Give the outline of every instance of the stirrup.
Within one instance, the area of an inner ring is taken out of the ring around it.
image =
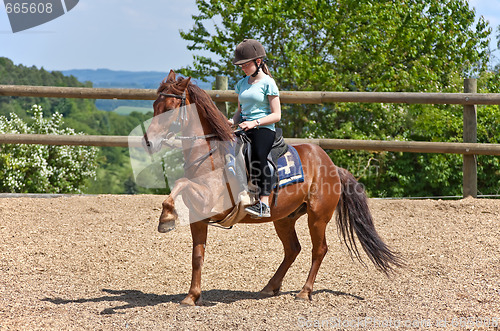
[[[236,176],[235,163],[235,158],[233,155],[229,154],[228,153],[225,157],[226,161],[226,167],[229,173],[230,173],[234,176]]]

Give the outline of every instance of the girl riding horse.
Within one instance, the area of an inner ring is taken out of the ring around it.
[[[271,217],[257,219],[247,216],[239,223],[252,223],[273,222],[276,232],[284,247],[284,258],[274,275],[260,293],[262,297],[278,295],[284,277],[302,249],[294,226],[301,216],[306,215],[312,243],[312,263],[305,284],[297,295],[298,299],[311,300],[314,282],[323,259],[327,252],[326,227],[337,210],[336,222],[340,233],[350,253],[361,260],[357,242],[377,268],[386,273],[403,263],[402,259],[389,248],[379,236],[374,225],[363,186],[346,170],[335,165],[326,152],[317,145],[311,144],[296,144],[295,147],[302,161],[304,181],[287,186],[280,190],[279,204],[271,206]],[[177,77],[172,70],[158,89],[158,97],[154,104],[154,119],[165,113],[173,112],[184,104],[188,105],[193,104],[186,113],[185,120],[181,122],[180,133],[186,137],[191,136],[191,140],[182,140],[183,144],[195,145],[196,148],[184,149],[186,178],[182,178],[176,182],[170,194],[164,202],[158,228],[161,233],[173,230],[178,216],[175,206],[175,199],[184,191],[188,191],[190,208],[189,215],[196,213],[203,217],[189,223],[193,240],[191,285],[187,295],[181,303],[185,305],[195,305],[201,301],[201,278],[207,241],[208,227],[211,222],[223,219],[230,213],[230,209],[213,216],[204,210],[209,211],[219,193],[227,190],[226,184],[216,176],[208,176],[206,180],[196,182],[189,179],[211,173],[214,169],[224,167],[223,161],[211,152],[213,143],[219,141],[232,141],[233,134],[228,121],[217,108],[206,92],[190,82],[189,78]],[[153,121],[146,132],[152,147],[158,148],[168,133]],[[201,120],[201,127],[195,131],[190,123],[191,117]],[[254,128],[257,123],[257,118],[250,123],[244,124]]]
[[[272,175],[267,160],[275,138],[275,123],[281,119],[281,110],[279,96],[279,90],[264,61],[266,54],[265,50],[261,43],[252,39],[245,39],[236,47],[233,64],[240,66],[246,76],[236,84],[235,92],[238,93],[238,108],[230,122],[231,124],[238,123],[240,128],[244,130],[251,142],[252,160],[250,167],[251,178],[258,189],[259,200],[255,204],[245,208],[246,212],[257,217],[271,217],[269,202],[269,198],[272,188]]]

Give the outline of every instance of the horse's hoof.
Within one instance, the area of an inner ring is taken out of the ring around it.
[[[295,298],[295,300],[304,301],[312,301],[312,295],[304,292],[300,292]]]
[[[280,291],[278,288],[277,290],[273,290],[269,291],[265,290],[260,291],[259,294],[258,298],[261,299],[267,298],[279,295]]]
[[[188,300],[184,299],[185,300],[181,301],[180,306],[183,307],[192,307],[196,306],[194,302],[192,300]]]
[[[268,298],[274,296],[274,294],[271,290],[271,292],[264,291],[260,291],[258,297],[259,299],[263,299]]]
[[[181,301],[180,306],[183,307],[193,307],[201,304],[201,297],[199,298],[195,301],[190,297],[189,296],[187,297]]]
[[[158,231],[161,233],[166,233],[171,231],[175,229],[175,221],[171,221],[169,222],[165,222],[159,223],[158,227]]]

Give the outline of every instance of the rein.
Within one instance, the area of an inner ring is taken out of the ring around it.
[[[186,170],[195,165],[198,163],[200,163],[200,165],[207,159],[212,155],[214,154],[214,152],[219,148],[216,146],[212,148],[206,153],[188,164],[184,164],[184,169]]]
[[[180,140],[189,140],[193,141],[196,140],[210,138],[218,136],[215,134],[206,134],[208,135],[196,136],[179,136],[175,137],[175,139]]]

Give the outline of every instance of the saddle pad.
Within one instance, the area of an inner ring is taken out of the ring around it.
[[[289,145],[288,150],[284,155],[279,158],[277,163],[279,180],[279,188],[292,184],[302,182],[304,181],[304,177],[302,165],[300,158],[296,149]]]

